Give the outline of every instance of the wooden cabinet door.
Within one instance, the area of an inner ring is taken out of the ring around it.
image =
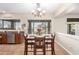
[[[0,34],[0,45],[2,42],[2,34]]]
[[[7,43],[7,37],[6,33],[2,33],[2,43]]]
[[[15,33],[15,43],[21,43],[21,37],[20,33]]]

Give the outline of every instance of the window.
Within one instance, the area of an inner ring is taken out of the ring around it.
[[[75,35],[79,35],[79,18],[67,18],[67,33],[70,34]]]
[[[4,28],[7,29],[11,29],[11,22],[9,21],[4,21]]]
[[[16,22],[15,21],[14,26],[16,30],[20,30],[21,26],[20,22]]]
[[[68,29],[67,27],[67,33],[70,34],[75,35],[75,24],[69,24],[67,25]]]
[[[16,20],[16,19],[2,19],[0,20],[0,29],[8,29],[9,30],[9,29],[12,29],[13,30],[16,29],[17,26],[20,26],[18,24],[20,24],[20,20]],[[16,25],[17,24],[17,25]]]
[[[3,24],[2,25],[2,20],[0,20],[0,30],[2,28]]]
[[[29,20],[29,31],[28,29],[29,34],[45,34],[50,33],[50,24],[51,20]]]

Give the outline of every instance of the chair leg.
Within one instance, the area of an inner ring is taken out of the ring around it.
[[[55,55],[55,49],[53,44],[53,55]]]
[[[51,53],[53,55],[55,55],[54,44],[55,43],[51,44],[51,50],[52,48]]]
[[[36,46],[34,46],[34,55],[36,55]]]
[[[27,52],[24,52],[24,55],[27,55]]]
[[[43,49],[43,55],[45,55],[45,49]]]
[[[57,55],[55,53],[55,49],[53,52],[53,55]]]
[[[43,50],[43,55],[45,55],[46,54],[45,47],[44,45]]]
[[[34,55],[36,55],[36,49],[34,52]]]
[[[26,52],[24,50],[24,55],[26,55]]]
[[[54,54],[55,56],[55,51],[53,47],[51,51],[53,56]]]
[[[25,47],[24,55],[27,55],[27,48]]]
[[[25,48],[24,55],[27,55],[28,50],[28,46],[29,45],[25,44]]]
[[[53,51],[51,49],[51,53],[53,56]]]

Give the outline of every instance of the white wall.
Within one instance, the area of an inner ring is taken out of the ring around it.
[[[75,15],[71,14],[73,15],[66,15],[59,17],[54,17],[54,32],[68,33],[67,32],[67,18],[79,18],[79,15]]]
[[[56,33],[56,35],[55,39],[56,43],[62,47],[66,52],[62,52],[65,54],[68,54],[79,55],[79,45],[78,47],[79,43],[79,36],[70,35],[61,33]]]
[[[51,33],[56,32],[67,33],[67,21],[66,23],[68,17],[69,18],[79,18],[79,15],[68,15],[56,17],[54,17],[52,13],[45,13],[47,14],[42,17],[35,17],[30,13],[25,14],[25,13],[20,14],[16,13],[18,14],[11,14],[11,18],[16,19],[20,19],[21,20],[21,24],[25,23],[26,25],[25,31],[27,32],[28,30],[28,20],[33,19],[37,20],[35,19],[39,20],[43,19],[41,20],[45,20],[48,19],[46,20],[51,19],[52,23],[51,21]],[[7,17],[1,17],[4,15],[0,14],[0,18],[9,18]]]
[[[28,28],[28,20],[32,19],[33,20],[47,20],[51,19],[49,20],[53,21],[53,16],[52,18],[53,15],[49,13],[48,13],[42,17],[35,17],[30,13],[25,13],[27,14],[24,13],[20,14],[16,13],[15,15],[13,12],[13,15],[12,13],[10,17],[4,16],[6,17],[2,17],[7,14],[0,14],[0,19],[8,19],[6,18],[13,19],[20,19],[21,20],[21,24],[24,24],[25,22],[26,26],[26,27],[24,31],[26,31],[27,34]],[[53,32],[53,28],[52,27],[53,26],[52,24],[51,28],[51,34]],[[50,23],[53,24],[54,23],[52,22]]]
[[[54,32],[68,33],[67,32],[67,28],[66,30],[67,27],[66,22],[66,18],[65,17],[61,17],[59,18],[54,18]]]

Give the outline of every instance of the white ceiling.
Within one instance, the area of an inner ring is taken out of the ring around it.
[[[9,12],[16,13],[20,12],[19,13],[32,12],[33,8],[34,10],[36,6],[36,3],[0,3],[0,11],[4,11]],[[41,3],[40,4],[42,9],[46,10],[47,11],[54,12],[52,11],[56,10],[54,9],[60,5],[57,4],[52,3],[54,4],[51,3],[43,3],[45,4]],[[52,10],[50,9],[53,8]]]
[[[61,14],[79,14],[79,4],[77,3],[40,3],[42,9],[47,10],[45,11],[53,14],[56,16],[60,15]],[[1,14],[4,10],[6,13],[29,13],[27,12],[31,13],[34,8],[35,10],[36,4],[34,3],[0,3],[0,12]]]

